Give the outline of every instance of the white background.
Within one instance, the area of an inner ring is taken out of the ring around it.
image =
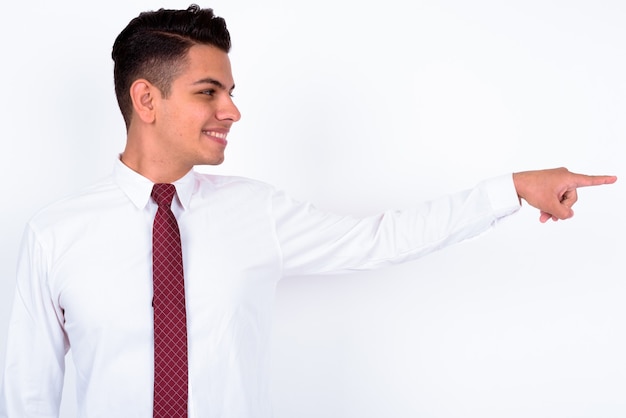
[[[215,0],[208,6],[227,19],[233,40],[232,61],[242,119],[231,134],[226,163],[209,172],[249,176],[272,183],[327,210],[364,216],[469,187],[483,178],[512,171],[565,165],[575,172],[624,175],[626,119],[626,4],[621,0],[432,1],[282,0]],[[626,255],[625,179],[612,186],[582,190],[573,220],[540,225],[536,211],[527,206],[488,234],[415,262],[382,271],[327,278],[301,278],[283,281],[278,288],[273,345],[273,385],[277,418],[463,417],[606,418],[626,416],[626,290],[623,262]],[[130,0],[93,3],[75,0],[34,1],[5,4],[0,25],[2,93],[0,105],[2,202],[0,272],[0,366],[3,361],[6,330],[14,285],[14,270],[23,226],[37,209],[108,174],[126,136],[114,97],[110,48],[117,33],[140,11],[162,7],[186,7],[189,2]],[[62,416],[73,417],[73,370],[70,365]]]

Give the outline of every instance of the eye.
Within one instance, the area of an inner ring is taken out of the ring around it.
[[[208,89],[210,90],[205,90],[200,93],[209,96],[214,96],[215,92],[216,92],[215,89]]]

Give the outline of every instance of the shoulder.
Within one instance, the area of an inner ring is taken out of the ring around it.
[[[117,205],[125,197],[119,186],[116,185],[110,176],[100,181],[84,188],[70,195],[64,197],[42,208],[30,219],[29,224],[37,229],[45,229],[52,226],[82,218],[86,216],[93,216],[100,212],[104,212],[110,210],[112,206]]]
[[[194,201],[197,208],[203,207],[222,208],[225,212],[231,214],[245,212],[248,216],[251,212],[260,213],[268,213],[273,204],[274,197],[277,194],[274,187],[262,181],[238,176],[227,176],[196,173],[196,184],[194,192]]]
[[[195,173],[196,183],[198,191],[203,192],[226,192],[232,190],[244,191],[255,194],[272,194],[276,191],[274,187],[262,181],[244,177],[236,176],[228,176],[199,173]]]

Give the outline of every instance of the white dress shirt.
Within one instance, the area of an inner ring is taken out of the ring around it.
[[[490,179],[469,190],[421,204],[411,211],[390,211],[364,220],[324,213],[307,204],[297,202],[263,183],[243,178],[206,175],[192,171],[175,183],[177,194],[172,206],[181,230],[185,278],[189,343],[189,417],[214,418],[267,418],[272,416],[269,392],[270,325],[276,284],[282,276],[333,273],[375,268],[412,259],[483,232],[500,218],[517,211],[520,206],[510,175]],[[153,183],[118,161],[112,176],[77,195],[53,204],[36,215],[27,225],[18,266],[17,284],[9,331],[5,369],[0,396],[0,415],[12,418],[57,417],[62,390],[65,355],[71,346],[75,365],[79,417],[152,417],[153,365],[152,260],[152,224],[157,207],[150,197]]]

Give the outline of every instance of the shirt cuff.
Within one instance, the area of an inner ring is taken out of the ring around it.
[[[518,211],[521,207],[521,203],[514,185],[512,173],[510,173],[482,181],[479,186],[487,195],[491,205],[494,214],[498,219],[512,214]]]

